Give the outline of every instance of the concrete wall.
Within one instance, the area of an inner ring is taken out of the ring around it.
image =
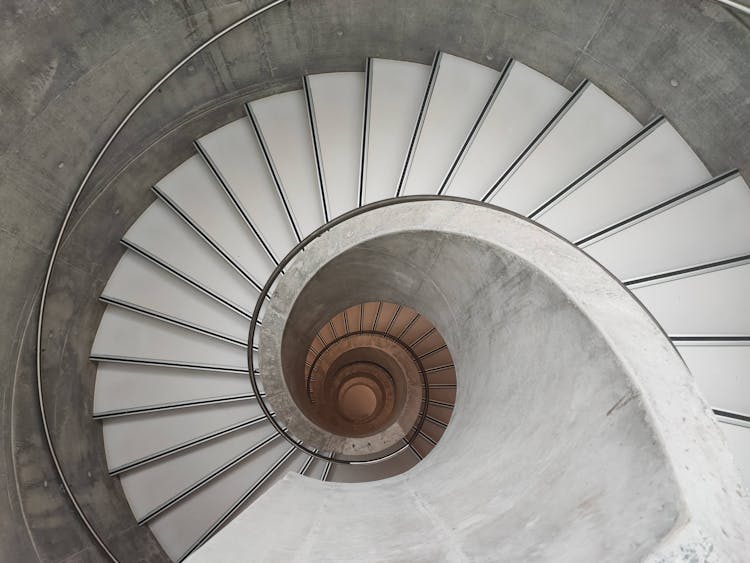
[[[265,377],[282,379],[283,320],[303,321],[296,306],[315,294],[319,313],[354,302],[385,299],[415,308],[433,319],[453,353],[458,385],[454,415],[440,442],[425,460],[403,475],[372,483],[325,485],[291,473],[217,535],[194,557],[197,562],[261,561],[681,561],[685,553],[739,563],[750,550],[750,508],[721,433],[684,363],[659,326],[626,288],[579,249],[523,219],[477,205],[442,201],[405,203],[371,211],[339,225],[308,246],[286,269],[265,315],[260,353]]]
[[[437,47],[499,68],[512,55],[571,87],[587,76],[644,120],[657,111],[666,115],[715,172],[737,165],[750,177],[750,140],[745,131],[750,118],[750,69],[746,63],[750,42],[747,24],[710,1],[638,0],[560,0],[478,0],[470,4],[451,0],[321,0],[292,0],[234,34],[180,72],[144,109],[116,145],[82,200],[75,229],[68,236],[51,298],[46,328],[45,357],[48,366],[65,368],[48,372],[50,417],[66,471],[95,525],[123,559],[161,560],[164,556],[147,531],[136,527],[118,484],[107,476],[98,428],[89,418],[94,370],[85,358],[102,308],[93,301],[121,251],[116,240],[150,200],[147,187],[191,153],[190,139],[242,115],[236,97],[256,97],[299,86],[301,73],[363,68],[364,56],[371,55],[429,62]],[[11,1],[0,4],[0,245],[3,297],[0,301],[0,395],[1,399],[0,474],[7,493],[0,497],[0,560],[90,561],[102,558],[63,496],[45,448],[36,411],[33,364],[36,302],[49,251],[67,204],[88,164],[119,119],[165,70],[201,40],[260,3],[256,1],[146,1],[108,3],[95,0]]]

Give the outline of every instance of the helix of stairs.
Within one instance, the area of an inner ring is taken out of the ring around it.
[[[90,355],[98,365],[93,416],[100,419],[110,475],[119,479],[139,524],[148,524],[170,558],[182,562],[289,470],[326,481],[369,481],[406,471],[431,453],[450,421],[451,406],[461,399],[462,373],[428,380],[431,403],[422,408],[425,422],[397,453],[379,464],[347,465],[311,456],[281,436],[261,408],[263,376],[256,340],[248,341],[253,313],[262,290],[283,258],[308,236],[342,214],[394,197],[433,195],[475,200],[521,214],[572,242],[614,274],[655,317],[683,358],[717,417],[747,482],[750,476],[750,189],[736,170],[713,177],[669,121],[660,116],[643,125],[593,83],[584,82],[572,92],[519,61],[510,60],[500,70],[440,52],[431,66],[404,61],[369,59],[362,72],[337,72],[303,77],[301,89],[247,102],[246,116],[195,140],[195,154],[152,187],[156,199],[121,237],[125,251],[100,296],[106,306]],[[408,304],[369,303],[365,327],[392,335],[418,312],[406,313]],[[418,347],[426,326],[400,335],[420,356],[439,351],[441,344]],[[319,332],[321,348],[354,328],[335,333],[334,323],[345,324],[344,312]],[[257,375],[260,397],[254,393],[249,376],[249,356]],[[356,308],[345,314],[353,328]]]

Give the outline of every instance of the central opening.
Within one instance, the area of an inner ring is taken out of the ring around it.
[[[377,408],[377,396],[368,385],[361,383],[356,383],[343,390],[339,397],[338,408],[345,417],[354,422],[362,421],[368,418],[374,414]]]
[[[451,357],[444,340],[430,320],[411,307],[386,301],[369,301],[343,309],[319,325],[308,346],[302,373],[298,372],[299,379],[291,385],[294,399],[310,421],[326,432],[348,440],[348,450],[352,453],[372,453],[403,444],[413,433],[428,408],[439,409],[440,401],[452,404],[455,393],[455,374]],[[428,389],[432,383],[443,383],[448,385]],[[438,397],[439,402],[431,401],[427,397]],[[445,409],[445,415],[450,416],[450,409]]]

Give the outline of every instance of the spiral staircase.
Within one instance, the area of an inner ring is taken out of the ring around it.
[[[315,405],[315,358],[335,341],[367,331],[401,341],[422,361],[426,377],[416,425],[405,430],[400,443],[382,450],[380,463],[351,464],[362,457],[299,449],[304,442],[284,439],[285,421],[270,411],[254,322],[260,325],[287,255],[298,253],[329,228],[329,221],[346,219],[396,198],[430,196],[467,200],[512,211],[570,241],[617,277],[652,314],[684,359],[715,414],[747,482],[750,478],[750,395],[746,375],[750,359],[750,189],[736,170],[713,177],[672,125],[660,116],[643,125],[593,83],[584,82],[572,92],[521,62],[511,59],[499,70],[440,51],[431,65],[374,58],[366,61],[364,72],[338,72],[305,76],[302,89],[247,102],[245,117],[195,140],[195,154],[152,187],[157,198],[121,237],[126,250],[100,296],[106,306],[90,355],[98,365],[93,412],[101,422],[110,475],[119,479],[139,524],[148,524],[168,555],[177,562],[199,554],[204,543],[289,471],[324,481],[370,481],[400,474],[429,457],[451,422],[451,410],[471,378],[454,371],[445,341],[428,339],[435,329],[406,303],[364,303],[320,321],[317,342],[308,343],[307,392]]]

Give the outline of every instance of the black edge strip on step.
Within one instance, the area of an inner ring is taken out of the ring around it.
[[[432,405],[440,407],[453,409],[454,407],[454,403],[452,403],[430,399],[428,402],[429,405]]]
[[[402,440],[408,447],[411,452],[417,457],[418,461],[422,461],[423,460],[423,456],[416,450],[411,442],[407,442],[406,440],[402,438]]]
[[[750,343],[750,335],[670,335],[669,337],[672,342],[706,342],[727,343],[746,342]]]
[[[262,291],[262,285],[254,279],[252,275],[245,271],[243,267],[225,250],[175,202],[164,192],[156,184],[152,188],[158,199],[162,202],[179,217],[197,234],[218,254],[234,269],[255,288],[260,292]]]
[[[306,103],[315,162],[318,181],[326,224],[330,219],[329,203],[322,162],[322,157],[318,134],[310,83],[309,82],[309,76],[304,76],[303,81],[303,90]]]
[[[707,270],[722,269],[742,263],[750,261],[750,254],[746,254],[730,258],[710,262],[685,268],[676,269],[665,272],[621,281],[626,286],[631,286],[643,283],[679,277],[691,274],[697,274]]]
[[[345,328],[345,334],[348,334],[349,332],[349,324],[347,310],[344,310],[343,312],[343,316]]]
[[[332,462],[328,461],[325,466],[320,480],[324,482],[328,480],[332,466]],[[334,455],[329,456],[332,458],[333,456]]]
[[[230,519],[232,515],[256,493],[291,456],[294,452],[296,448],[292,447],[286,451],[284,455],[280,458],[247,490],[241,496],[213,525],[200,536],[176,562],[181,563],[189,556],[209,540],[213,535],[217,531]]]
[[[394,314],[386,328],[385,332],[386,334],[390,334],[390,332],[399,314],[402,309],[402,305],[397,305]]]
[[[420,317],[420,313],[416,313],[415,315],[404,328],[401,332],[397,337],[397,339],[401,340],[404,335],[413,325]]]
[[[360,304],[359,309],[360,309],[359,322],[359,331],[362,332],[363,330],[364,307],[364,304]]]
[[[121,356],[98,354],[91,354],[90,361],[101,362],[122,363],[129,364],[150,366],[180,368],[196,370],[213,371],[225,373],[233,373],[247,375],[249,371],[246,369],[234,368],[223,366],[196,364],[172,361],[136,358]]]
[[[229,199],[267,255],[271,259],[275,266],[279,266],[279,260],[275,255],[270,246],[252,220],[227,180],[223,176],[218,168],[200,142],[200,140],[195,140],[193,144],[196,150]]]
[[[429,415],[425,415],[425,419],[443,428],[444,429],[446,429],[448,424],[433,417]]]
[[[213,405],[257,399],[254,393],[243,393],[232,395],[212,398],[188,400],[162,404],[128,408],[101,412],[93,414],[93,418],[97,420],[134,415],[148,414],[150,413]],[[264,392],[261,396],[265,396]]]
[[[409,347],[413,349],[415,347],[426,338],[436,332],[436,328],[432,327],[427,331],[415,340]]]
[[[445,349],[447,349],[447,344],[444,344],[440,346],[417,357],[421,360],[431,355],[439,352]]]
[[[417,118],[414,130],[409,143],[402,168],[399,178],[395,197],[401,196],[407,178],[412,164],[414,154],[425,120],[427,111],[435,86],[437,76],[443,54],[440,50],[435,55],[432,65],[425,93]]]
[[[712,409],[715,415],[734,420],[750,424],[750,416],[748,415],[717,409]]]
[[[585,79],[572,93],[546,125],[544,126],[534,138],[520,153],[481,199],[481,202],[486,203],[497,193],[508,179],[540,144],[582,95],[590,83]]]
[[[180,319],[117,298],[100,295],[99,300],[110,305],[143,315],[149,317],[204,335],[247,349],[247,343],[242,340],[210,330]],[[255,346],[252,349],[257,350]]]
[[[279,175],[274,162],[271,156],[270,150],[251,106],[250,102],[245,102],[245,112],[260,148],[270,176],[278,195],[285,210],[289,223],[293,230],[297,243],[301,242],[302,238],[287,194],[284,189]]]
[[[420,436],[433,446],[433,447],[437,445],[437,441],[432,438],[428,435],[422,430],[419,430],[417,434]],[[416,426],[412,426],[411,431],[416,430]]]
[[[358,204],[358,208],[363,205],[366,186],[365,185],[366,177],[370,122],[372,98],[372,58],[368,57],[366,61],[365,75],[364,106],[362,128],[362,139],[359,165]]]
[[[430,389],[453,389],[457,388],[457,384],[455,383],[447,383],[445,384],[430,384]]]
[[[379,319],[381,313],[383,301],[379,301],[374,319],[371,330],[375,331],[377,323]]]
[[[138,525],[143,525],[150,521],[209,483],[230,469],[248,458],[281,436],[276,431],[262,440],[204,476],[166,501],[159,505],[137,520]]]
[[[334,324],[333,323],[333,319],[330,319],[328,323],[331,330],[332,336],[335,341],[337,339],[337,335]]]
[[[513,58],[509,58],[502,69],[499,77],[481,111],[478,117],[472,127],[466,139],[463,143],[457,155],[450,166],[438,190],[437,195],[443,195],[456,174],[459,166],[464,159],[486,119],[508,77],[511,68],[514,62]]]
[[[663,116],[658,116],[650,122],[619,147],[606,156],[591,168],[576,178],[569,184],[553,195],[531,212],[528,216],[529,219],[533,219],[541,213],[572,193],[581,186],[607,167],[610,164],[625,154],[658,128],[661,124],[667,122]]]
[[[138,468],[142,466],[194,447],[243,429],[251,427],[257,424],[267,422],[265,415],[262,414],[254,418],[236,423],[213,432],[192,439],[174,446],[135,460],[114,468],[108,471],[109,476],[114,476]]]
[[[423,371],[426,373],[432,373],[446,370],[455,368],[454,364],[445,364],[447,365],[437,366],[433,368],[428,368]]]
[[[301,475],[305,476],[310,467],[315,459],[313,456],[309,455],[307,459],[303,465],[300,469],[298,473]],[[313,450],[317,453],[318,451],[317,449]]]
[[[204,286],[199,282],[188,276],[164,261],[155,255],[135,244],[124,239],[121,239],[121,244],[130,250],[151,262],[189,285],[205,294],[234,312],[249,320],[252,320],[252,314],[246,311],[237,305],[226,299],[219,294]]]
[[[684,192],[608,226],[598,230],[574,242],[575,245],[580,246],[588,243],[606,235],[611,234],[631,224],[633,224],[657,214],[703,193],[716,188],[739,175],[739,171],[737,169],[728,171]]]

